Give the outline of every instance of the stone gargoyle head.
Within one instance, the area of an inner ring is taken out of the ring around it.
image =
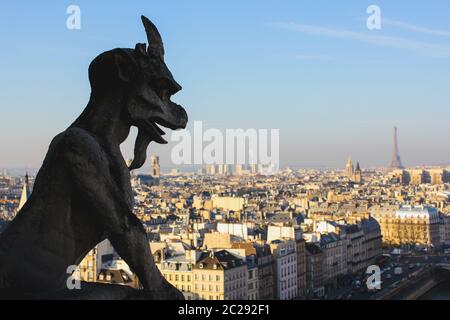
[[[164,145],[167,141],[161,136],[165,134],[158,125],[174,130],[186,128],[188,118],[184,108],[170,100],[171,96],[183,88],[176,82],[164,61],[164,49],[162,39],[155,25],[143,15],[142,20],[147,35],[148,45],[139,43],[132,49],[116,49],[102,53],[93,60],[89,68],[89,77],[92,89],[91,100],[98,96],[113,95],[118,91],[122,92],[122,97],[119,104],[123,115],[129,126],[138,126],[138,133],[135,144],[134,159],[130,166],[130,170],[140,168],[146,160],[146,151],[151,140]]]

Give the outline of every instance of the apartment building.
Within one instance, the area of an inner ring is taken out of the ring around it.
[[[395,211],[388,209],[384,210],[380,207],[372,212],[372,216],[380,224],[383,238],[384,245],[416,245],[430,247],[437,247],[441,244],[440,237],[440,219],[439,214],[436,208],[428,206],[403,206]]]
[[[297,261],[296,244],[295,240],[287,239],[285,240],[275,240],[270,243],[271,250],[274,261],[273,267],[274,265],[275,297],[279,300],[292,300],[298,296],[297,277]]]
[[[323,252],[317,244],[311,243],[306,243],[305,247],[306,257],[306,290],[305,295],[308,297],[322,297],[325,292],[323,284],[323,280],[324,276],[323,271]]]
[[[193,268],[193,288],[196,298],[202,300],[247,300],[247,266],[244,261],[225,250],[216,252],[212,252],[206,257],[198,261]]]
[[[340,238],[338,234],[332,233],[327,234],[322,234],[320,238],[320,247],[323,252],[323,263],[324,283],[334,286],[336,285],[338,277],[347,274],[348,269],[347,266],[347,240]]]

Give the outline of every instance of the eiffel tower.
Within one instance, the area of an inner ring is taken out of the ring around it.
[[[397,128],[398,127],[394,127],[394,144],[393,149],[392,158],[390,166],[391,169],[404,169],[404,167],[401,161],[401,160],[398,147]]]

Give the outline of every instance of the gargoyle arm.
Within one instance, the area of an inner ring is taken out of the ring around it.
[[[164,278],[154,263],[145,231],[139,219],[132,213],[132,209],[112,176],[108,166],[109,160],[93,137],[82,129],[73,128],[66,131],[62,144],[63,158],[75,187],[91,204],[95,213],[94,217],[107,231],[107,237],[120,255],[137,275],[145,289],[155,292],[155,298],[162,299],[183,299],[182,294],[171,286]]]

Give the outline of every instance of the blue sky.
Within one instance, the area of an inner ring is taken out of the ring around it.
[[[450,107],[450,3],[446,1],[349,1],[266,1],[148,0],[123,2],[99,1],[12,1],[1,5],[0,16],[0,103],[1,109],[0,144],[1,150],[0,167],[39,167],[52,137],[66,128],[86,106],[90,91],[87,75],[88,64],[98,53],[117,47],[131,47],[146,40],[139,16],[144,13],[158,26],[166,46],[166,62],[183,90],[173,98],[187,108],[191,121],[202,120],[205,127],[230,128],[280,128],[280,165],[316,166],[342,166],[350,154],[365,167],[384,165],[390,161],[392,126],[398,125],[402,158],[407,165],[450,163]],[[377,4],[382,10],[382,30],[370,31],[366,28],[367,6]],[[81,7],[81,30],[69,31],[66,27],[66,9],[71,3]],[[165,147],[151,145],[149,152],[160,154],[163,164],[169,164],[170,145]],[[131,157],[133,134],[123,148],[125,157]]]

